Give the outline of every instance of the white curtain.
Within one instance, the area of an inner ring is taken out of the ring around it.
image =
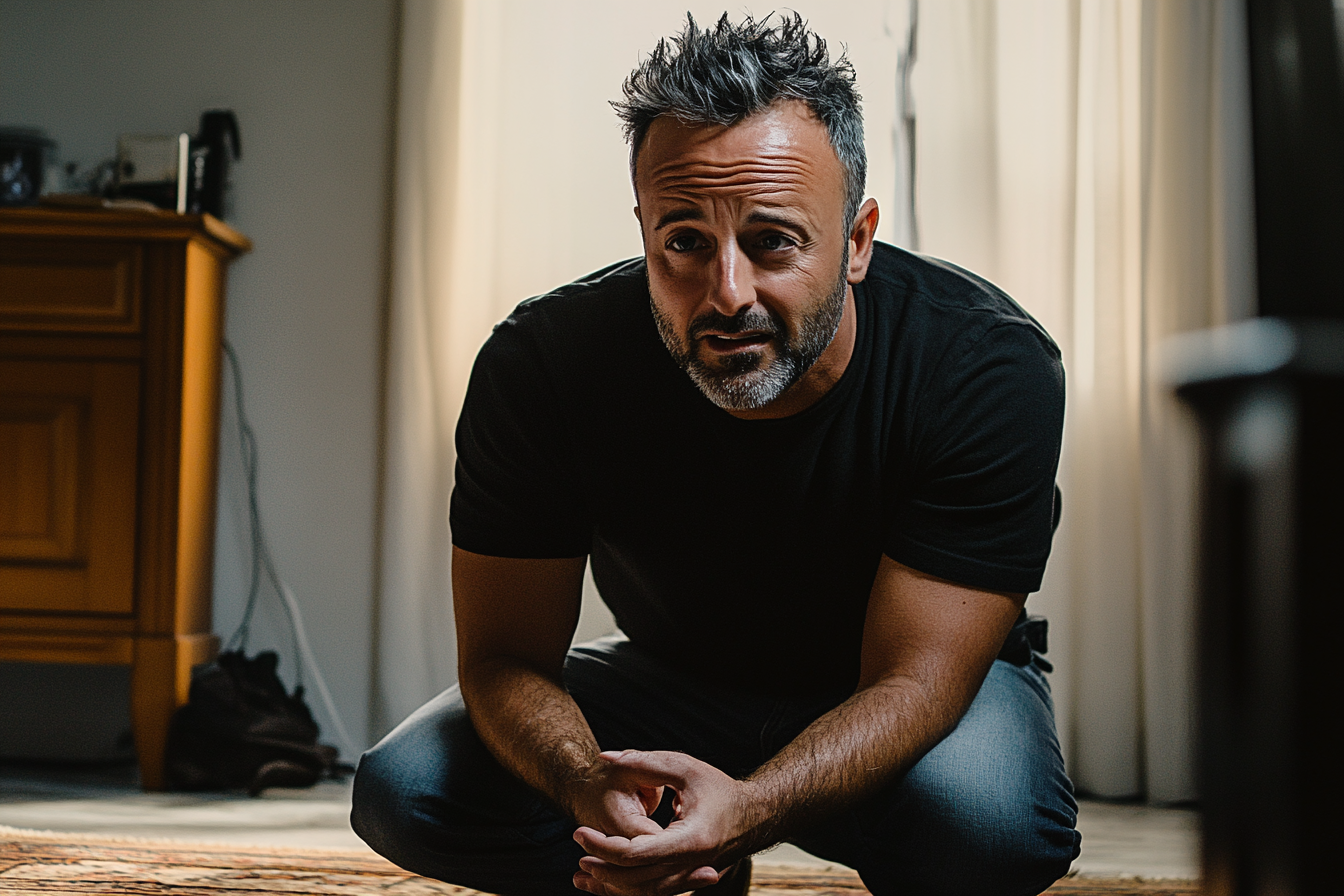
[[[1064,466],[1065,515],[1045,587],[1029,606],[1051,617],[1056,696],[1070,766],[1081,786],[1097,793],[1175,800],[1190,797],[1189,436],[1151,371],[1152,357],[1164,334],[1217,321],[1246,306],[1249,209],[1242,80],[1232,6],[1198,0],[927,0],[918,7],[917,57],[907,92],[897,72],[915,20],[907,0],[856,0],[801,12],[836,46],[846,43],[864,94],[871,194],[884,206],[881,238],[909,245],[917,233],[904,209],[905,114],[915,113],[919,246],[999,281],[1045,324],[1065,350],[1070,389]],[[472,359],[491,326],[522,299],[640,250],[621,134],[607,101],[618,96],[620,81],[659,37],[677,31],[688,6],[703,24],[718,18],[722,5],[594,0],[562,4],[508,0],[404,0],[388,379],[387,444],[374,718],[377,736],[455,678],[446,506],[452,482],[452,431]],[[595,635],[610,623],[589,594],[580,631]]]
[[[1160,380],[1160,348],[1168,335],[1246,315],[1253,287],[1244,23],[1237,3],[1212,0],[941,0],[920,5],[919,61],[913,77],[918,120],[918,217],[923,250],[956,261],[999,282],[1042,321],[1064,350],[1069,403],[1060,477],[1065,508],[1044,588],[1028,606],[1051,617],[1055,699],[1070,772],[1081,789],[1104,796],[1145,796],[1159,803],[1195,797],[1192,763],[1194,454],[1191,426]]]

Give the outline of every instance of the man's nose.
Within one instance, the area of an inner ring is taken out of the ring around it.
[[[754,285],[752,281],[750,264],[735,241],[728,241],[716,254],[710,274],[709,293],[708,300],[711,307],[728,317],[732,317],[755,302]]]

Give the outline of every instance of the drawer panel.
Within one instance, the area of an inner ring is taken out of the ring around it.
[[[76,526],[81,455],[88,451],[81,443],[88,430],[88,403],[72,396],[39,396],[0,392],[0,560],[20,557],[36,561],[72,564],[77,557]]]
[[[139,386],[139,365],[124,362],[30,361],[0,360],[0,611],[128,614],[134,610],[134,584]]]
[[[141,316],[141,290],[142,248],[139,243],[6,237],[0,241],[0,331],[89,332],[132,334],[139,332]]]

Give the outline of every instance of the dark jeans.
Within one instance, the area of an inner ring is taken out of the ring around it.
[[[1058,746],[1048,683],[1035,663],[1020,667],[998,660],[961,724],[899,780],[844,812],[790,839],[811,854],[855,868],[873,894],[950,894],[984,896],[1039,893],[1066,872],[1079,851],[1075,803]],[[417,711],[362,757],[355,780],[352,823],[356,832],[383,856],[416,873],[484,891],[521,896],[576,894],[570,882],[582,852],[572,838],[575,823],[497,764],[476,735],[455,686]],[[565,681],[603,749],[679,750],[739,777],[758,767],[817,717],[848,696],[838,693],[806,700],[768,698],[692,679],[614,636],[572,649],[565,667]]]

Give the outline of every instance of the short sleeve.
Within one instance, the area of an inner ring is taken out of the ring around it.
[[[453,545],[483,555],[520,558],[556,558],[582,556],[589,552],[591,530],[573,462],[573,444],[554,392],[558,373],[547,365],[541,343],[528,332],[538,329],[533,320],[524,325],[512,317],[500,324],[477,356],[456,432],[457,457],[450,520]]]
[[[885,553],[912,568],[972,587],[1011,592],[1030,592],[1039,589],[1050,547],[1055,511],[1055,477],[1058,464],[1064,411],[1064,375],[1057,348],[1032,321],[1001,321],[974,339],[955,345],[939,363],[914,416],[904,486],[892,512]]]

